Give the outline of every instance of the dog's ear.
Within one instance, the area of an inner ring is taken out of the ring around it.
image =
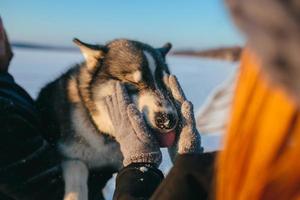
[[[172,44],[171,43],[167,43],[162,47],[157,49],[163,56],[167,56],[166,55],[170,50],[172,48]]]
[[[105,47],[106,46],[98,45],[93,45],[85,43],[76,38],[74,38],[73,41],[80,49],[86,61],[88,68],[92,68],[97,64],[98,60],[104,57],[107,51]]]

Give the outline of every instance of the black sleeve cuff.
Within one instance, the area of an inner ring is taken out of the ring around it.
[[[125,200],[144,199],[149,199],[152,195],[155,190],[162,181],[164,177],[161,171],[151,164],[147,163],[132,163],[126,167],[121,170],[118,175],[116,181],[116,187],[113,200],[120,200],[127,199]]]

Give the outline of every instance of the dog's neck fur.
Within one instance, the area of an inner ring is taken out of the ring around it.
[[[90,119],[93,124],[94,128],[100,133],[111,135],[109,134],[113,131],[110,125],[110,120],[106,118],[108,117],[106,111],[103,110],[104,106],[102,105],[104,97],[113,94],[111,93],[114,81],[110,80],[104,81],[95,88],[93,84],[94,80],[93,79],[98,73],[101,69],[101,64],[95,65],[94,69],[88,68],[84,63],[79,69],[79,75],[76,80],[77,84],[78,96],[82,100],[84,109],[86,109]],[[103,123],[104,120],[108,123]]]

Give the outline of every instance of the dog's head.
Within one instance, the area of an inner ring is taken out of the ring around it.
[[[86,65],[93,74],[93,91],[99,99],[112,94],[111,86],[114,81],[121,81],[125,85],[132,100],[143,114],[146,121],[150,128],[156,131],[162,146],[169,146],[175,138],[174,130],[178,121],[178,116],[173,103],[173,99],[169,96],[166,86],[164,83],[164,77],[170,73],[166,62],[165,58],[171,47],[169,43],[160,48],[154,48],[146,44],[134,41],[123,39],[115,40],[104,46],[86,44],[76,39],[75,43],[79,45],[86,59]]]

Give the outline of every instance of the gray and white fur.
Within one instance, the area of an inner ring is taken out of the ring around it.
[[[95,170],[100,173],[103,168],[109,168],[111,174],[122,167],[122,155],[119,148],[119,144],[111,136],[114,130],[110,119],[103,106],[104,97],[112,94],[115,81],[119,81],[124,84],[132,99],[132,100],[143,114],[146,121],[150,128],[160,134],[173,130],[177,124],[178,118],[172,97],[169,96],[163,81],[163,76],[170,73],[165,58],[172,45],[169,44],[157,49],[140,42],[123,39],[114,40],[106,45],[92,45],[84,43],[77,39],[73,40],[79,47],[85,58],[85,62],[71,68],[65,73],[55,80],[46,85],[41,91],[37,99],[37,106],[45,124],[46,133],[45,137],[54,145],[57,147],[62,156],[63,177],[65,182],[65,200],[87,200],[89,191],[88,188],[89,170]]]

